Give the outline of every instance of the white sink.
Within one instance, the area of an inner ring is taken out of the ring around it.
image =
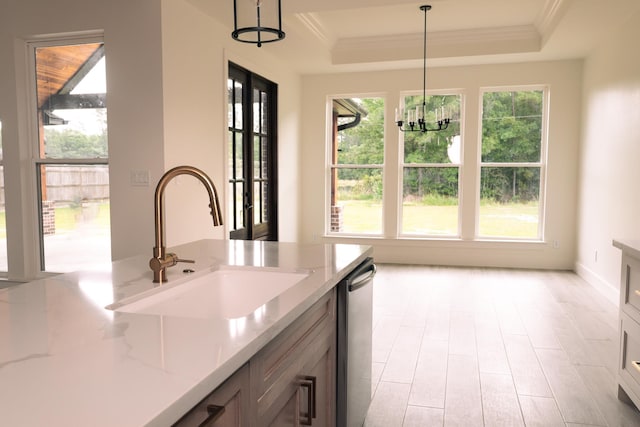
[[[244,317],[252,313],[257,309],[307,277],[310,272],[286,272],[266,268],[232,269],[222,268],[196,278],[174,285],[166,284],[154,289],[147,294],[134,297],[130,301],[122,301],[105,307],[118,312],[149,314],[195,318],[224,318],[231,319]]]

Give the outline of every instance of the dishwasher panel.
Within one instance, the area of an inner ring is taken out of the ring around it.
[[[338,286],[338,302],[337,389],[338,398],[337,415],[337,427],[362,427],[370,404],[372,391],[372,327],[373,277],[377,270],[372,258],[367,258],[346,277]]]

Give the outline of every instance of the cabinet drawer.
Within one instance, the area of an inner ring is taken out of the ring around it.
[[[623,313],[621,315],[621,338],[620,361],[620,377],[628,390],[627,391],[630,397],[640,395],[640,325]]]
[[[335,289],[324,296],[266,346],[250,361],[252,402],[257,402],[257,415],[259,419],[264,416],[269,417],[267,413],[272,408],[277,408],[282,400],[293,394],[298,386],[298,377],[307,369],[314,358],[321,358],[324,348],[331,345],[335,339]]]
[[[637,322],[640,322],[640,260],[628,256],[623,254],[622,261],[622,265],[621,302],[620,307]]]

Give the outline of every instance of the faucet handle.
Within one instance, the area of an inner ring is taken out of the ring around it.
[[[195,263],[195,260],[183,259],[179,258],[177,254],[173,253],[167,253],[166,255],[166,259],[169,267],[175,265],[179,262],[188,263]]]

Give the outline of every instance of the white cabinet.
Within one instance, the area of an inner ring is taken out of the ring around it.
[[[623,250],[621,268],[620,299],[620,348],[618,378],[619,382],[618,397],[622,400],[633,403],[636,407],[640,407],[640,257],[638,253],[625,245],[614,242],[614,245]]]

